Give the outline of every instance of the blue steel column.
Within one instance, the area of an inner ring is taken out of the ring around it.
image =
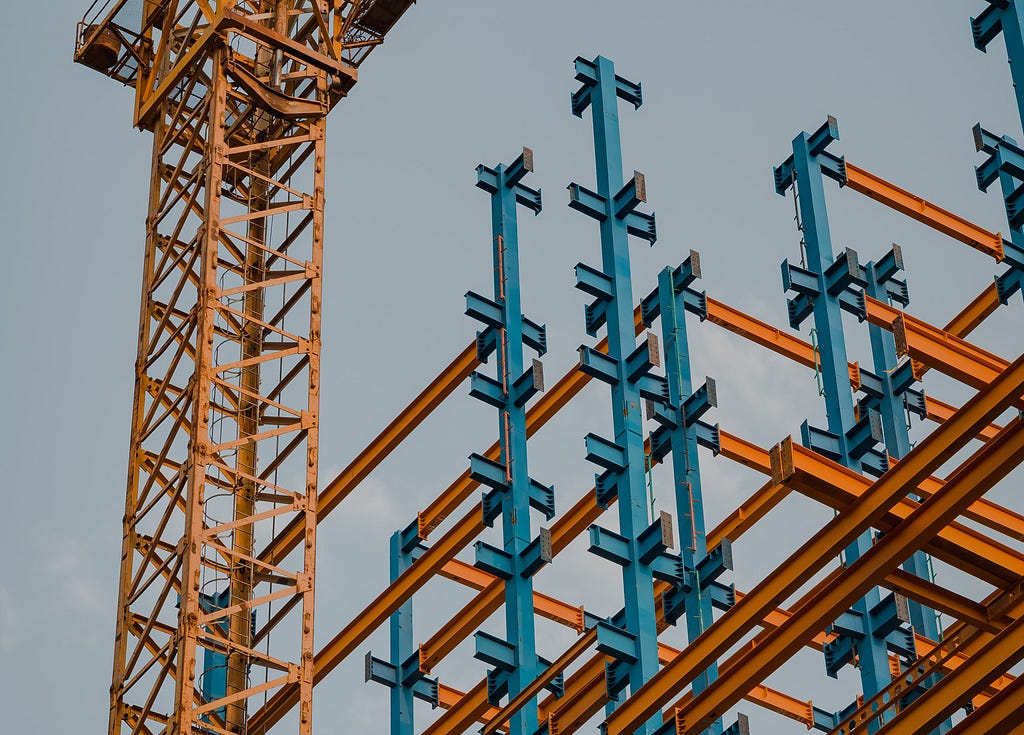
[[[693,391],[687,330],[686,325],[686,288],[693,279],[700,277],[699,256],[692,251],[690,257],[676,272],[667,267],[658,276],[658,291],[669,394],[669,405],[679,413],[671,437],[673,474],[677,514],[679,525],[681,558],[686,569],[694,571],[694,579],[683,597],[688,641],[696,640],[713,622],[712,597],[698,571],[707,554],[705,517],[699,464],[697,430],[695,424],[701,413],[716,404],[715,385],[710,378],[698,393]],[[695,697],[718,677],[717,664],[712,664],[693,681],[692,690]],[[724,729],[720,718],[705,733],[720,735]]]
[[[971,18],[970,23],[975,46],[983,52],[987,52],[987,47],[1001,32],[1004,38],[1020,118],[1024,124],[1024,11],[1017,0],[987,0],[988,6],[975,18]]]
[[[635,692],[659,670],[652,570],[649,561],[643,560],[640,538],[649,525],[645,476],[645,458],[640,385],[638,380],[646,370],[636,368],[637,342],[635,336],[629,250],[629,234],[641,235],[653,243],[655,238],[653,217],[641,216],[633,210],[645,197],[642,174],[624,186],[617,107],[619,96],[639,108],[642,100],[640,86],[617,77],[611,60],[599,56],[591,62],[578,57],[575,63],[576,78],[584,86],[572,96],[572,112],[581,117],[584,110],[591,106],[596,156],[597,193],[570,184],[570,206],[599,220],[602,255],[601,273],[577,265],[577,275],[589,271],[600,284],[590,291],[598,296],[598,310],[588,308],[588,330],[596,331],[595,313],[607,324],[608,348],[606,369],[601,377],[611,384],[614,441],[599,440],[591,434],[588,438],[588,456],[593,459],[604,452],[616,458],[605,458],[605,484],[614,482],[618,503],[620,549],[617,560],[622,566],[626,632],[635,638],[635,650],[627,663],[630,689]],[[663,723],[659,715],[654,715],[638,733],[650,733]],[[580,358],[584,364],[601,358],[583,349]]]
[[[401,671],[403,664],[415,654],[415,645],[413,635],[413,603],[411,597],[389,618],[390,647],[392,662],[397,671]],[[413,706],[414,691],[412,687],[403,685],[400,680],[396,680],[396,685],[391,688],[391,735],[414,735]],[[392,583],[412,564],[412,556],[403,549],[403,532],[395,532],[390,539],[390,578]]]
[[[873,402],[881,417],[886,451],[892,458],[901,459],[910,452],[911,446],[906,417],[907,392],[913,377],[909,361],[900,369],[894,337],[891,332],[870,323],[869,332],[875,375],[879,376],[882,390],[877,402]],[[895,281],[894,274],[904,267],[900,247],[894,243],[892,251],[879,261],[868,263],[865,268],[868,295],[882,302],[893,296],[904,308],[910,303],[905,281]],[[939,632],[934,611],[914,601],[908,601],[913,629],[932,640],[939,640]],[[931,580],[928,555],[919,551],[904,563],[903,569],[923,579]],[[893,290],[900,291],[894,297]]]
[[[543,529],[537,541],[531,537],[530,506],[541,508],[549,518],[553,515],[553,491],[530,479],[527,459],[526,402],[543,387],[540,363],[536,359],[528,369],[524,362],[524,343],[542,355],[545,350],[545,330],[522,315],[517,217],[517,203],[539,214],[541,207],[541,194],[519,183],[533,168],[533,152],[526,149],[510,166],[478,167],[478,187],[491,194],[494,297],[493,302],[471,292],[467,294],[467,312],[488,325],[477,339],[482,360],[493,350],[496,356],[496,381],[474,372],[472,394],[498,408],[500,456],[497,465],[476,454],[471,459],[471,472],[493,488],[484,501],[485,522],[491,523],[500,501],[503,537],[502,551],[477,543],[477,564],[504,577],[506,642],[477,633],[477,656],[497,664],[507,678],[507,694],[513,698],[541,673],[536,649],[532,575],[541,564],[550,560],[550,537]],[[535,699],[517,711],[510,720],[509,731],[512,735],[534,735],[539,725]],[[494,653],[503,649],[512,655],[506,656]]]
[[[776,191],[783,195],[795,178],[806,245],[807,271],[783,263],[784,285],[805,295],[814,319],[820,357],[820,370],[826,406],[828,432],[833,456],[845,466],[861,471],[863,448],[872,446],[878,434],[857,430],[865,425],[855,414],[842,321],[840,296],[850,284],[857,281],[856,255],[849,251],[838,261],[834,258],[827,216],[823,180],[823,167],[834,178],[840,176],[845,179],[845,165],[824,149],[839,136],[836,121],[831,117],[815,134],[802,133],[793,140],[793,156],[775,170]],[[874,588],[852,607],[863,626],[857,649],[864,696],[871,697],[891,681],[886,643],[875,635],[869,613],[882,602],[878,589]],[[872,537],[868,531],[846,549],[847,564],[855,561],[871,547]],[[802,276],[813,282],[801,289],[798,282]],[[805,423],[805,443],[814,444]],[[794,317],[795,303],[790,302],[790,313]],[[880,727],[880,723],[872,727],[871,732]]]
[[[420,668],[418,651],[414,644],[413,631],[413,602],[409,598],[389,617],[390,649],[390,661],[375,658],[369,651],[365,658],[365,679],[388,686],[391,690],[391,719],[390,732],[394,735],[414,735],[414,699],[425,701],[435,708],[439,705],[438,681],[424,676]],[[418,523],[414,521],[402,531],[396,531],[390,539],[390,578],[392,583],[414,563],[426,549],[418,537]]]
[[[1009,222],[1011,241],[1003,241],[1004,260],[1011,266],[995,280],[1000,300],[1005,305],[1014,293],[1021,290],[1024,279],[1024,209],[1024,187],[1021,183],[1024,179],[1024,152],[1011,137],[1000,137],[985,130],[978,124],[973,131],[977,151],[986,153],[989,157],[976,171],[979,188],[984,191],[998,178],[1000,182]],[[988,7],[970,22],[975,47],[986,53],[988,45],[1001,33],[1004,38],[1020,119],[1024,126],[1024,10],[1017,0],[988,0]]]

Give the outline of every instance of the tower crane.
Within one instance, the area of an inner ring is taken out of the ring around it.
[[[134,125],[153,133],[153,143],[109,719],[109,734],[246,733],[251,712],[284,685],[299,686],[299,705],[289,725],[308,735],[312,727],[313,650],[326,118],[357,81],[357,69],[415,0],[95,0],[78,24],[74,59],[135,90]]]

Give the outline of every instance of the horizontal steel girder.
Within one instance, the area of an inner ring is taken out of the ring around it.
[[[859,534],[872,527],[901,499],[908,487],[915,487],[970,441],[969,437],[1008,407],[1024,389],[1024,357],[1016,362],[915,448],[904,460],[877,481],[859,502],[837,516],[788,560],[785,575],[771,575],[716,623],[713,632],[698,639],[606,720],[608,735],[628,734],[662,707],[700,671],[740,640],[781,599],[785,599]],[[947,482],[941,491],[915,511],[898,529],[913,531],[912,543],[923,543],[941,529],[995,481],[990,479],[1009,470],[1008,464],[1022,459],[1020,440],[1022,421],[1018,419],[987,444],[956,475],[959,482]],[[844,576],[857,581],[844,583],[839,600],[820,596],[799,610],[800,622],[815,621],[808,629],[819,629],[873,584],[888,562],[896,566],[909,555],[906,533],[894,529],[848,570]],[[770,666],[775,658],[764,659],[763,651],[785,658],[794,638],[802,646],[800,638],[773,637],[781,646],[759,645],[742,676],[725,673],[686,710],[676,714],[691,729],[721,713],[738,690],[761,681],[750,672]],[[980,466],[989,471],[979,480],[970,472]],[[953,512],[938,500],[954,497]],[[785,630],[796,632],[800,626],[793,617]],[[881,561],[879,549],[894,550]],[[863,570],[864,579],[852,575],[853,569]],[[999,461],[990,470],[993,456]],[[940,524],[934,519],[936,507]],[[927,519],[922,529],[920,519]]]

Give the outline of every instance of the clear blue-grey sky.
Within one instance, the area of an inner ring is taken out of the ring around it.
[[[633,247],[636,295],[652,289],[658,270],[699,250],[708,293],[783,328],[787,323],[778,263],[798,256],[792,201],[774,194],[771,169],[787,155],[792,137],[837,115],[843,139],[833,149],[866,168],[997,231],[1007,229],[999,198],[976,190],[971,127],[978,121],[998,134],[1021,135],[1001,39],[984,55],[972,46],[968,18],[984,9],[984,1],[734,2],[571,0],[421,0],[361,69],[359,84],[330,120],[321,445],[321,483],[328,481],[471,339],[475,325],[462,315],[465,290],[489,291],[489,213],[485,195],[474,188],[474,166],[511,160],[524,145],[533,147],[546,210],[521,224],[525,310],[549,327],[548,383],[573,365],[583,334],[583,295],[572,288],[572,265],[600,258],[594,223],[565,207],[568,181],[594,186],[590,123],[569,115],[574,56],[608,55],[621,75],[644,84],[645,105],[637,112],[622,110],[625,168],[645,172],[650,206],[657,212],[659,242]],[[4,142],[0,381],[7,395],[0,432],[4,505],[0,524],[0,700],[9,732],[103,731],[106,722],[148,172],[150,137],[131,128],[132,92],[71,61],[74,28],[87,0],[12,3],[0,33]],[[321,526],[317,638],[325,642],[386,584],[389,532],[405,525],[494,438],[493,412],[459,392]],[[853,194],[828,185],[834,243],[875,259],[894,241],[903,245],[915,314],[942,324],[990,282],[997,268],[983,256]],[[717,377],[722,427],[767,446],[796,431],[804,418],[824,423],[813,375],[710,325],[691,325],[696,373]],[[593,469],[583,459],[582,435],[609,425],[607,393],[593,386],[531,444],[531,475],[556,486],[560,508],[570,507],[591,484]],[[362,652],[386,652],[386,636],[379,635],[317,688],[316,733],[387,732],[386,690],[362,681]],[[812,533],[832,512],[792,498],[736,545],[736,586],[747,590]],[[620,605],[617,568],[588,556],[581,541],[537,576],[538,588],[607,615]],[[838,683],[825,679],[820,654],[803,653],[769,682],[831,710],[848,704],[857,677],[848,668]],[[704,455],[707,514],[713,524],[761,484],[758,476]],[[423,594],[416,632],[424,640],[469,597],[440,579]],[[1020,353],[1019,300],[976,334],[979,343],[1010,359]],[[466,690],[485,672],[464,646],[436,671],[445,682]],[[746,704],[757,732],[800,732],[800,726]],[[541,652],[553,659],[570,634],[541,620]],[[848,323],[852,358],[869,363],[864,326]],[[955,402],[968,393],[931,375],[927,390]],[[680,644],[683,631],[668,631],[664,640]]]

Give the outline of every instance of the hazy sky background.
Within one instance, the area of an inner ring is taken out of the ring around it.
[[[643,170],[660,237],[654,248],[633,242],[635,297],[652,290],[658,270],[700,250],[707,293],[782,328],[787,323],[778,263],[799,257],[792,199],[775,195],[771,170],[789,154],[792,137],[837,115],[842,138],[831,151],[993,230],[1006,230],[1000,198],[976,190],[971,126],[980,121],[996,134],[1021,135],[1001,38],[985,56],[973,48],[968,20],[987,5],[981,0],[731,2],[570,0],[422,0],[360,69],[360,82],[329,123],[320,484],[326,484],[472,337],[477,325],[462,315],[465,290],[490,291],[489,209],[486,195],[474,188],[476,165],[511,161],[525,144],[533,148],[545,210],[520,222],[525,312],[549,328],[548,385],[576,363],[585,297],[572,287],[575,262],[599,263],[597,226],[566,207],[568,182],[594,187],[591,123],[570,115],[574,56],[608,55],[623,76],[643,84],[645,104],[638,112],[621,108],[625,170]],[[0,521],[0,696],[10,732],[104,731],[106,724],[151,137],[131,128],[132,92],[71,60],[75,25],[87,0],[14,3],[0,32],[4,109],[0,129],[8,151],[1,185],[4,234],[0,296],[0,375],[7,397],[0,437],[4,508]],[[496,438],[494,413],[462,389],[320,526],[317,637],[325,643],[387,583],[387,536],[407,523]],[[987,285],[999,268],[983,255],[828,182],[833,244],[858,250],[864,261],[882,256],[894,240],[904,246],[914,314],[941,325]],[[711,325],[690,324],[696,373],[717,378],[722,428],[767,446],[824,417],[812,374]],[[568,508],[592,485],[593,467],[584,462],[583,435],[610,432],[607,389],[595,384],[531,443],[531,475],[556,487],[559,510]],[[386,635],[379,634],[317,688],[316,733],[387,732],[387,691],[362,681],[362,653],[386,654]],[[831,511],[793,497],[735,546],[737,587],[747,590],[831,516]],[[537,576],[537,588],[606,615],[621,607],[618,569],[587,554],[582,540]],[[803,653],[769,682],[829,710],[847,705],[858,677],[849,667],[838,684],[825,678],[821,655]],[[703,453],[707,513],[711,527],[764,482],[759,476]],[[470,597],[466,590],[439,579],[424,591],[415,634],[423,641]],[[976,342],[1010,359],[1020,350],[1020,295],[977,333]],[[435,671],[447,683],[468,690],[486,669],[465,646]],[[802,726],[744,703],[758,733],[802,732]],[[553,659],[570,639],[569,631],[540,620],[541,653]],[[846,323],[852,358],[870,365],[865,326]],[[940,398],[960,403],[969,393],[931,373],[925,388]],[[660,507],[674,513],[664,473],[654,477]],[[684,631],[669,630],[662,640],[680,645]]]

